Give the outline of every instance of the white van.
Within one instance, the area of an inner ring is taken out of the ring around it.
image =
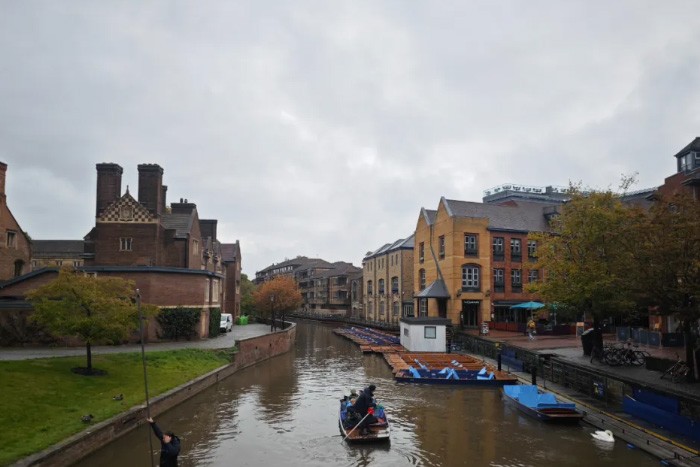
[[[225,314],[221,314],[220,329],[220,331],[225,332],[232,332],[233,320],[232,314],[223,313]]]

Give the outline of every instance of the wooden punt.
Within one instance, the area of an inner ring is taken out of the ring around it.
[[[368,443],[377,443],[390,441],[390,437],[391,431],[388,418],[384,412],[384,417],[385,423],[381,424],[373,424],[369,426],[367,435],[360,435],[360,428],[349,427],[345,428],[343,421],[343,412],[345,401],[341,399],[340,403],[339,416],[339,425],[341,433],[346,442],[353,444]]]
[[[529,385],[506,385],[503,388],[504,399],[512,405],[516,406],[520,411],[527,415],[542,421],[553,423],[576,423],[583,418],[583,415],[575,409],[575,404],[563,403],[558,402],[553,394],[540,392],[537,386]]]

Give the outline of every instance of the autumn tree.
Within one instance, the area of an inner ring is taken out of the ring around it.
[[[249,280],[246,274],[241,274],[241,285],[240,289],[241,297],[241,312],[247,315],[251,315],[255,313],[255,304],[253,295],[256,290],[256,286]]]
[[[613,314],[633,310],[635,305],[626,282],[626,277],[621,273],[629,263],[629,258],[617,237],[629,222],[631,208],[624,207],[618,195],[611,192],[584,192],[578,187],[572,186],[570,190],[571,200],[560,207],[560,214],[551,219],[551,232],[530,234],[529,239],[538,242],[536,267],[545,269],[545,279],[528,285],[527,291],[540,295],[546,302],[567,308],[572,308],[594,319],[594,342],[602,349],[602,335],[600,331],[600,320]]]
[[[90,276],[70,268],[62,268],[56,279],[28,293],[27,300],[32,302],[34,310],[32,319],[54,335],[62,337],[77,337],[85,342],[87,355],[87,367],[74,369],[78,373],[91,375],[97,373],[92,366],[91,345],[98,342],[119,343],[127,337],[130,331],[139,327],[138,309],[134,300],[135,294],[134,283],[120,278]],[[154,307],[145,305],[143,310],[147,316],[155,313]]]
[[[274,326],[275,315],[279,313],[283,314],[295,311],[301,306],[302,300],[301,295],[297,288],[297,284],[295,280],[289,277],[280,276],[261,285],[253,294],[253,298],[256,310],[263,316],[270,316]]]
[[[629,269],[630,284],[635,293],[637,300],[642,304],[657,309],[661,315],[675,315],[682,323],[686,352],[686,360],[693,373],[688,375],[690,379],[698,379],[698,367],[694,354],[695,344],[695,336],[691,331],[692,326],[696,324],[700,318],[700,204],[689,195],[681,194],[671,197],[659,197],[647,214],[638,215],[634,224],[630,226],[622,237],[633,260]]]

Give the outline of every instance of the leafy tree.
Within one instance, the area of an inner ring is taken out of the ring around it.
[[[247,315],[253,315],[255,312],[255,304],[253,295],[257,288],[248,278],[246,274],[241,274],[241,312]]]
[[[139,326],[138,310],[133,297],[135,296],[134,283],[120,278],[88,276],[71,268],[61,268],[56,279],[28,293],[27,300],[32,302],[34,309],[32,319],[52,334],[61,337],[78,337],[85,342],[87,354],[87,363],[86,374],[95,374],[92,365],[91,347],[93,343],[104,342],[119,343],[127,337],[129,332]],[[144,304],[143,311],[146,316],[153,314],[153,307]]]
[[[629,264],[629,258],[619,240],[619,234],[629,223],[633,209],[624,207],[618,196],[610,191],[585,193],[573,185],[570,189],[571,200],[560,207],[562,212],[551,221],[551,232],[531,234],[529,238],[538,242],[536,267],[545,269],[546,279],[527,286],[528,291],[538,294],[547,302],[575,309],[593,318],[595,343],[602,348],[602,335],[600,331],[600,320],[613,314],[634,310],[634,305],[624,272]]]
[[[295,280],[289,277],[278,277],[263,284],[254,292],[253,297],[254,303],[256,310],[264,316],[271,316],[274,327],[275,313],[286,313],[296,311],[301,305],[302,301],[302,297],[297,288],[297,284]],[[271,296],[274,296],[274,301],[271,300]]]
[[[633,261],[629,270],[630,283],[640,304],[656,308],[660,314],[677,316],[681,320],[686,348],[686,360],[692,371],[688,379],[697,379],[698,370],[694,352],[696,337],[692,330],[700,318],[700,204],[689,195],[681,194],[670,197],[659,197],[647,214],[640,214],[636,216],[634,224],[629,226],[623,238],[627,240],[626,246],[632,257]]]

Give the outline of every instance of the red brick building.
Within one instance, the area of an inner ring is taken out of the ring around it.
[[[210,308],[218,308],[223,313],[240,314],[240,243],[224,245],[217,238],[217,220],[199,219],[196,205],[183,198],[167,207],[166,198],[167,188],[163,183],[163,169],[157,164],[139,164],[138,200],[134,198],[128,189],[122,194],[122,167],[112,163],[97,164],[96,217],[95,225],[84,238],[84,250],[81,256],[85,265],[79,269],[91,274],[120,277],[134,281],[142,296],[143,301],[163,308],[180,306],[202,310],[198,333],[200,337],[208,337]],[[26,292],[55,278],[57,268],[41,268],[0,285],[0,308],[10,308],[13,301],[21,300]],[[226,279],[230,272],[230,284]]]
[[[691,194],[696,200],[700,199],[700,137],[696,137],[695,139],[682,149],[675,155],[677,168],[676,173],[666,178],[664,184],[658,188],[658,193],[667,196],[680,192],[686,192]]]
[[[20,276],[30,270],[31,244],[30,239],[22,229],[10,210],[7,201],[5,189],[7,164],[0,162],[0,282],[6,281],[15,277]]]

